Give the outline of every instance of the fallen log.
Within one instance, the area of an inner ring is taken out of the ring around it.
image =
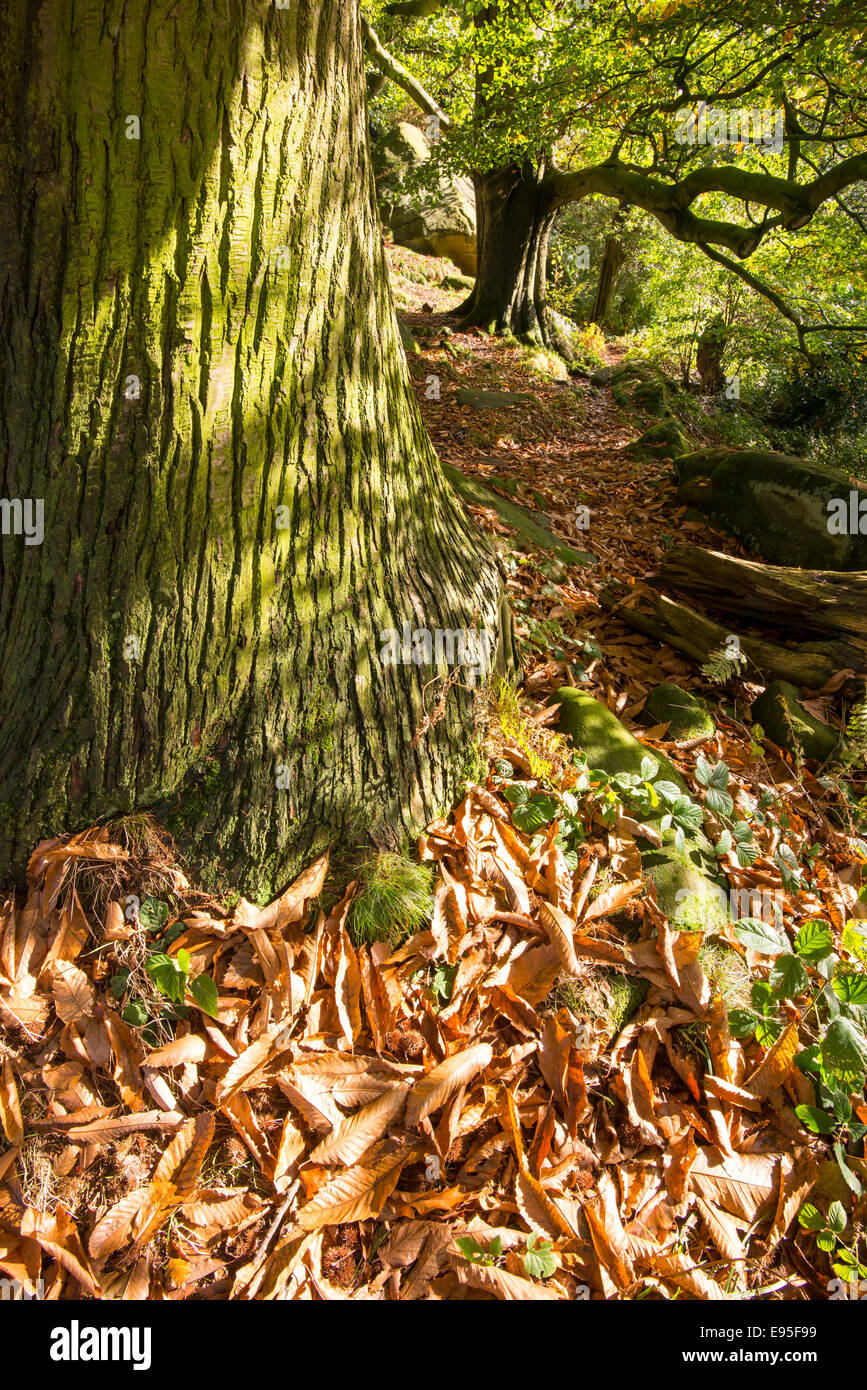
[[[846,635],[867,660],[867,572],[806,570],[767,565],[696,547],[674,547],[660,567],[659,574],[648,581],[655,587],[674,590],[696,598],[713,610],[752,617],[763,626],[783,627],[802,633]]]
[[[732,627],[715,621],[684,604],[662,595],[655,599],[630,597],[626,600],[610,588],[600,595],[601,605],[635,630],[673,647],[703,666],[713,653],[725,648],[730,637],[737,636],[746,662],[742,675],[766,683],[773,679],[785,680],[801,689],[819,691],[838,671],[850,669],[858,675],[867,674],[867,654],[860,646],[844,640],[804,643],[788,646],[748,633],[734,632]]]

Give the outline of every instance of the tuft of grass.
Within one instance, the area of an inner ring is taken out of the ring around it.
[[[698,961],[707,976],[714,993],[722,996],[728,1008],[742,1008],[750,1006],[752,977],[748,968],[739,953],[722,941],[712,939],[703,943],[699,950]]]
[[[560,771],[569,760],[569,749],[562,735],[535,722],[522,708],[516,688],[505,678],[495,684],[492,729],[495,745],[501,740],[516,747],[525,758],[531,774],[536,779],[546,778]]]
[[[610,967],[590,967],[577,980],[564,973],[559,976],[540,1011],[544,1013],[565,1005],[578,1017],[602,1024],[607,1039],[614,1037],[642,1003],[649,989],[648,983],[625,975]]]
[[[433,870],[430,866],[415,863],[404,855],[393,851],[382,851],[369,858],[360,870],[358,887],[350,908],[349,923],[354,941],[359,945],[371,945],[375,942],[383,941],[395,947],[422,929],[431,916],[433,905],[432,887]]]

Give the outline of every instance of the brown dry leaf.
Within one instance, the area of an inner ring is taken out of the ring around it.
[[[617,911],[644,889],[644,881],[640,877],[621,883],[615,884],[608,888],[603,890],[595,900],[586,907],[582,921],[587,922],[601,918]]]
[[[451,1095],[462,1086],[466,1085],[477,1073],[486,1069],[492,1061],[493,1053],[489,1044],[483,1043],[449,1057],[415,1083],[408,1100],[405,1121],[408,1128],[414,1128],[428,1115],[440,1108]]]
[[[144,1301],[148,1299],[150,1294],[150,1271],[147,1258],[142,1256],[131,1268],[103,1275],[102,1290],[102,1297],[109,1300]]]
[[[91,1234],[88,1244],[89,1252],[94,1259],[101,1259],[113,1253],[122,1247],[131,1236],[132,1224],[144,1205],[147,1195],[147,1189],[143,1188],[126,1196],[111,1206],[107,1212],[100,1218]]]
[[[103,939],[107,942],[115,942],[127,940],[133,935],[133,925],[127,921],[122,904],[116,900],[112,900],[107,904]]]
[[[9,1058],[4,1056],[0,1078],[0,1123],[9,1145],[20,1146],[24,1140],[24,1129],[16,1083]]]
[[[143,1059],[143,1064],[152,1069],[190,1064],[194,1065],[205,1060],[211,1050],[207,1038],[195,1033],[189,1033],[147,1053]]]
[[[628,1288],[634,1281],[635,1276],[621,1222],[614,1219],[610,1203],[603,1203],[601,1211],[588,1201],[582,1209],[597,1258],[606,1269],[617,1287],[622,1290]]]
[[[539,947],[531,947],[523,952],[516,960],[510,962],[504,983],[517,995],[533,1005],[540,1003],[550,992],[562,968],[560,957],[552,945],[547,944]]]
[[[258,1218],[268,1205],[246,1189],[220,1190],[200,1189],[193,1200],[185,1203],[181,1209],[182,1214],[189,1223],[199,1229],[204,1239],[209,1240],[221,1231],[228,1229],[240,1230]]]
[[[95,993],[84,971],[69,962],[60,962],[55,967],[51,982],[51,987],[57,1016],[64,1023],[69,1024],[86,1025],[93,1013],[95,998]]]
[[[689,1186],[699,1195],[746,1221],[751,1221],[775,1200],[778,1188],[777,1177],[777,1161],[770,1156],[738,1154],[724,1155],[719,1150],[708,1147],[698,1150],[689,1175]]]
[[[791,1023],[775,1042],[751,1077],[746,1082],[745,1089],[756,1098],[765,1099],[775,1089],[785,1081],[794,1063],[794,1058],[801,1049],[797,1024]]]
[[[36,1241],[44,1251],[59,1262],[90,1296],[98,1298],[102,1292],[91,1269],[72,1216],[62,1205],[58,1205],[53,1213],[41,1212],[29,1207],[23,1213],[20,1226],[21,1234]]]
[[[242,898],[235,910],[232,924],[247,931],[280,931],[287,926],[302,919],[308,902],[320,894],[327,874],[329,855],[328,850],[306,869],[284,893],[263,909]]]
[[[265,1071],[282,1053],[291,1058],[291,1048],[288,1040],[292,1024],[277,1025],[248,1046],[230,1065],[216,1086],[215,1102],[219,1108],[239,1092],[256,1087]]]
[[[181,1112],[153,1110],[115,1117],[100,1118],[81,1124],[65,1128],[65,1137],[75,1144],[85,1141],[98,1143],[124,1139],[128,1134],[146,1131],[165,1133],[173,1133],[183,1125],[185,1117]]]
[[[339,1127],[320,1143],[309,1156],[311,1162],[324,1164],[337,1163],[347,1166],[357,1163],[375,1141],[379,1140],[391,1124],[396,1123],[407,1098],[406,1088],[396,1085],[351,1115],[345,1118]]]
[[[404,1146],[385,1139],[368,1153],[366,1162],[340,1173],[322,1186],[311,1200],[296,1215],[297,1224],[303,1231],[314,1231],[326,1226],[366,1220],[378,1216],[385,1202],[395,1187],[405,1164],[415,1161],[421,1151],[419,1146]]]
[[[576,1234],[560,1209],[541,1184],[526,1168],[521,1168],[517,1174],[515,1192],[516,1202],[521,1215],[531,1231],[540,1232],[546,1237],[555,1240],[565,1238],[574,1240]]]
[[[654,1269],[656,1273],[705,1301],[725,1301],[727,1296],[724,1290],[712,1280],[684,1253],[673,1251],[656,1256]]]
[[[539,907],[539,919],[547,930],[551,943],[564,969],[573,976],[578,976],[580,968],[574,949],[573,936],[574,925],[568,915],[554,904],[541,900]]]
[[[352,1046],[360,1035],[362,1027],[361,996],[362,990],[362,980],[356,953],[345,929],[341,926],[339,939],[337,969],[334,984],[334,996],[340,1025],[347,1042]]]
[[[796,1155],[792,1167],[784,1173],[780,1186],[774,1220],[765,1242],[766,1248],[771,1252],[785,1235],[803,1204],[816,1184],[819,1170],[816,1158],[807,1148]]]
[[[124,1022],[117,1013],[110,1009],[105,1012],[105,1027],[108,1033],[114,1061],[113,1076],[118,1085],[123,1100],[131,1110],[140,1110],[145,1107],[141,1094],[143,1085],[139,1064],[143,1057],[143,1049],[140,1038],[133,1029]]]
[[[744,1259],[746,1251],[732,1217],[727,1213],[701,1197],[696,1197],[696,1206],[709,1235],[720,1254],[727,1260],[740,1262]]]
[[[176,1135],[160,1159],[154,1171],[141,1208],[134,1221],[135,1237],[135,1250],[141,1251],[155,1232],[175,1210],[186,1202],[195,1190],[200,1170],[214,1133],[215,1117],[213,1112],[204,1112],[194,1119],[188,1121]]]
[[[461,1284],[493,1294],[499,1299],[509,1301],[562,1301],[566,1295],[558,1288],[526,1279],[495,1266],[476,1264],[453,1254],[451,1258],[451,1265]]]

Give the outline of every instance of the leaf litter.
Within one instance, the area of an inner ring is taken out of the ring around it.
[[[539,388],[540,408],[492,445],[509,455],[509,474],[546,493],[551,520],[573,542],[565,512],[579,476],[590,476],[604,522],[592,541],[601,569],[562,566],[552,581],[543,556],[520,554],[509,587],[525,601],[524,636],[554,612],[566,651],[526,651],[523,713],[494,727],[483,778],[419,839],[420,857],[436,871],[431,923],[398,944],[353,940],[349,916],[357,881],[327,907],[325,854],[268,907],[226,906],[191,886],[162,834],[143,820],[136,846],[104,827],[41,843],[31,856],[25,896],[0,906],[0,1270],[32,1294],[41,1279],[47,1298],[385,1300],[806,1299],[827,1294],[828,1260],[798,1216],[809,1202],[842,1202],[851,1227],[865,1220],[864,1161],[849,1157],[841,1168],[823,1135],[806,1130],[795,1109],[816,1104],[815,1086],[794,1057],[817,1042],[816,1017],[788,997],[778,1034],[734,1036],[718,961],[702,951],[701,933],[672,930],[643,871],[635,840],[654,832],[626,812],[605,823],[593,798],[580,802],[583,835],[572,863],[565,857],[556,817],[540,835],[514,824],[516,807],[503,793],[510,779],[557,799],[574,793],[579,774],[541,703],[581,659],[587,686],[630,723],[651,686],[666,677],[702,686],[686,660],[630,632],[598,607],[598,587],[612,572],[631,582],[657,560],[660,498],[649,464],[625,488],[620,447],[627,437],[607,402],[588,397],[563,424],[552,402],[563,386]],[[817,920],[843,956],[843,935],[863,916],[861,862],[830,817],[836,795],[732,717],[701,750],[666,743],[664,728],[640,735],[650,748],[665,747],[693,786],[699,757],[726,759],[736,797],[756,800],[770,787],[784,806],[757,836],[759,854],[746,869],[731,854],[722,862],[732,887],[773,891],[784,905],[780,950]],[[453,419],[421,401],[441,455],[482,476],[490,472]],[[783,816],[786,832],[821,847],[808,888],[793,892],[777,850]],[[775,959],[746,947],[728,925],[719,933],[743,988],[769,979]],[[498,353],[503,385],[526,386],[504,349],[478,334],[465,335],[467,355]],[[155,940],[180,981],[172,1007],[147,970]],[[145,903],[169,904],[166,919],[143,926]],[[149,1018],[130,1023],[124,1000],[137,993]],[[491,514],[479,518],[509,553],[508,534]],[[638,1007],[621,1013],[626,992]]]

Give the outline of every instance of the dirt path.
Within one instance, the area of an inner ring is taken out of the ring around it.
[[[474,330],[457,332],[455,317],[446,310],[461,296],[437,294],[427,284],[418,291],[429,307],[400,314],[414,336],[419,351],[409,353],[410,368],[422,414],[441,460],[548,517],[557,536],[596,558],[592,564],[551,568],[544,584],[525,567],[509,581],[521,636],[537,639],[539,661],[528,674],[527,691],[540,697],[570,679],[587,680],[615,711],[634,717],[653,685],[668,678],[701,689],[706,684],[694,663],[627,628],[600,608],[599,593],[611,579],[631,586],[651,575],[673,543],[692,543],[730,550],[729,542],[711,527],[686,519],[678,501],[670,462],[638,462],[625,450],[652,421],[617,406],[608,387],[593,387],[587,379],[553,380],[553,360]],[[458,392],[464,389],[529,393],[533,399],[499,409],[481,410],[458,402]],[[473,508],[484,528],[509,536],[495,512]],[[590,636],[603,654],[594,658],[583,646]],[[616,348],[608,351],[608,363],[615,366],[624,353]],[[559,623],[547,633],[540,624]]]

